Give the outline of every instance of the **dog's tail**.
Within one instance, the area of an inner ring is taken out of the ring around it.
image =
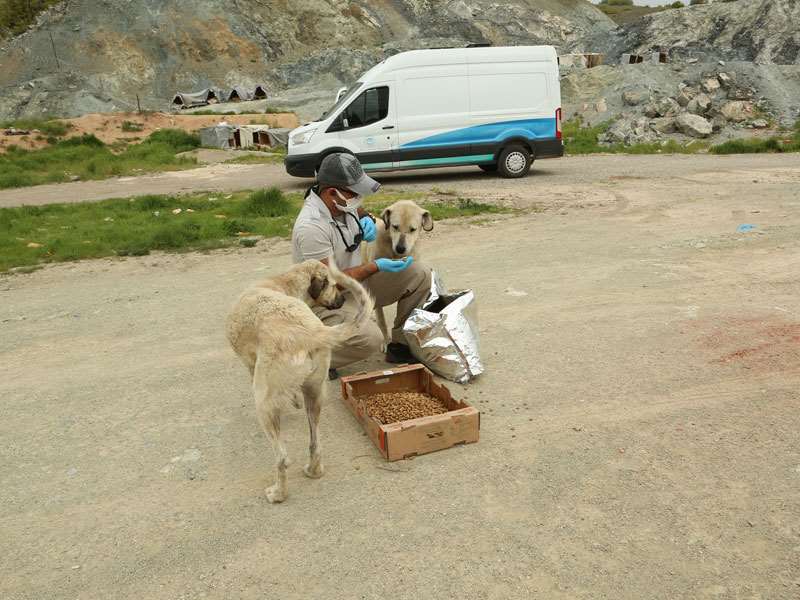
[[[345,291],[350,292],[353,298],[359,305],[359,309],[353,320],[335,326],[323,328],[325,341],[332,346],[338,345],[356,334],[358,330],[368,322],[374,309],[374,300],[362,284],[338,269],[332,255],[327,262],[332,281]]]

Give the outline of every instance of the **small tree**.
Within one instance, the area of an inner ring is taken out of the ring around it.
[[[676,1],[671,4],[670,7],[674,9],[682,8],[686,7],[684,3],[680,1]]]

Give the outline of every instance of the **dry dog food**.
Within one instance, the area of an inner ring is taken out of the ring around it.
[[[424,393],[403,391],[401,392],[389,392],[372,395],[365,398],[365,403],[368,415],[384,424],[395,423],[401,421],[440,414],[448,412],[447,406],[440,400]]]

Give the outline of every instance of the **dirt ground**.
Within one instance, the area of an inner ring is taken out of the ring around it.
[[[278,128],[296,128],[300,124],[295,113],[228,115],[191,115],[153,112],[151,113],[113,113],[89,114],[74,119],[58,119],[72,125],[65,137],[75,137],[87,134],[93,134],[105,143],[110,144],[120,140],[136,141],[143,140],[158,129],[174,128],[192,131],[217,124],[222,120],[235,125],[245,125],[254,122],[262,123]],[[0,154],[9,146],[14,145],[26,149],[35,149],[47,146],[46,135],[33,132],[25,136],[5,135],[4,130],[0,130]],[[137,132],[124,132],[121,127],[126,120],[142,126],[142,130]]]
[[[290,496],[284,505],[269,505],[262,492],[272,479],[272,454],[256,422],[245,370],[225,344],[222,322],[233,299],[245,286],[290,264],[287,242],[263,242],[253,249],[71,263],[0,279],[0,567],[0,597],[10,599],[371,598],[792,599],[800,596],[800,170],[796,157],[598,157],[552,161],[528,179],[503,182],[467,171],[386,177],[389,185],[452,189],[472,198],[506,198],[532,211],[492,221],[438,223],[423,252],[451,287],[472,287],[479,300],[485,375],[472,385],[451,388],[482,410],[481,442],[393,464],[385,463],[341,402],[334,382],[323,410],[321,436],[327,474],[315,481],[301,475],[307,446],[306,415],[291,410],[283,425],[293,463],[289,471]],[[353,367],[350,372],[383,367],[378,357]]]

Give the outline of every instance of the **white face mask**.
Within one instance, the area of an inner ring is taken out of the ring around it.
[[[348,213],[357,218],[358,216],[358,209],[363,205],[363,198],[360,196],[356,196],[352,199],[348,199],[337,189],[335,189],[335,194],[342,200],[346,202],[345,206],[337,204],[337,207],[340,211]]]

